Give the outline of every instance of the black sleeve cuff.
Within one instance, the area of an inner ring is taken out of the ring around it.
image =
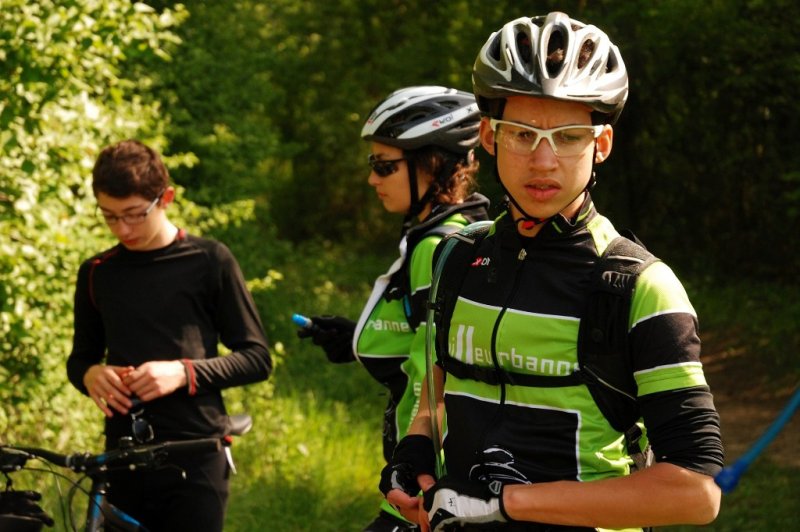
[[[656,461],[670,463],[705,475],[714,476],[724,467],[724,459],[719,416],[713,404],[713,398],[707,386],[689,388],[652,394],[639,398],[648,437],[654,453]]]

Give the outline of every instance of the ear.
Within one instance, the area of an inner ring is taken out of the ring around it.
[[[173,186],[168,186],[164,191],[160,200],[159,205],[163,208],[165,208],[174,201],[175,197],[175,190]]]
[[[429,173],[418,168],[416,169],[417,181],[417,186],[418,194],[420,198],[426,193],[429,187],[430,187],[434,180],[433,176]]]
[[[601,163],[608,158],[611,152],[613,143],[613,129],[611,125],[606,124],[601,134],[596,141],[596,148],[595,163],[597,164]]]
[[[495,155],[495,135],[491,128],[488,117],[482,117],[480,124],[480,130],[479,132],[481,144],[488,153],[493,156]]]

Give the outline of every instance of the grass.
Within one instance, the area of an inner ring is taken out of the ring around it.
[[[291,422],[282,435],[282,441],[266,445],[273,454],[277,449],[282,460],[267,464],[258,459],[264,448],[244,438],[235,456],[244,472],[232,480],[232,500],[226,530],[241,531],[261,530],[265,523],[270,523],[270,530],[356,530],[366,524],[368,518],[376,512],[380,497],[376,489],[380,452],[378,445],[380,430],[375,416],[353,415],[345,403],[319,398],[311,392],[292,398],[277,398],[275,404]],[[248,465],[260,463],[262,467],[253,469]]]
[[[798,514],[798,498],[800,498],[800,468],[781,466],[778,460],[763,459],[756,462],[741,479],[739,485],[731,492],[723,496],[722,505],[719,516],[712,524],[704,526],[684,526],[662,527],[657,530],[665,532],[684,532],[697,531],[720,532],[764,531],[790,530],[795,528]]]
[[[800,313],[800,284],[779,284],[763,280],[733,279],[705,279],[686,282],[687,290],[701,319],[701,332],[710,331],[724,335],[734,333],[736,341],[743,341],[748,351],[759,354],[753,362],[770,377],[792,378],[796,383],[800,377],[800,365],[797,360],[800,349],[800,329],[797,324]]]
[[[308,315],[337,314],[356,320],[368,296],[374,278],[388,266],[392,259],[359,255],[338,247],[322,244],[303,248],[305,253],[285,253],[292,263],[274,265],[283,277],[274,287],[256,295],[260,309],[266,309],[265,326],[274,349],[277,365],[273,379],[273,394],[262,402],[245,389],[231,391],[228,395],[235,400],[240,393],[243,407],[251,412],[270,412],[256,417],[254,430],[235,444],[234,451],[240,474],[233,478],[226,531],[241,532],[263,529],[266,523],[273,531],[327,531],[360,530],[376,515],[382,498],[376,486],[383,463],[381,443],[382,414],[387,398],[385,389],[370,378],[358,363],[339,365],[329,363],[320,348],[297,338],[290,317],[294,311]]]

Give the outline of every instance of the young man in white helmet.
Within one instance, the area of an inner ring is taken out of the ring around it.
[[[627,332],[627,376],[635,389],[629,397],[643,421],[657,463],[634,473],[623,433],[612,426],[586,381],[552,385],[531,384],[578,374],[583,367],[579,354],[579,326],[587,303],[592,271],[607,246],[619,235],[610,222],[596,211],[588,191],[594,183],[594,167],[611,155],[613,128],[628,95],[627,73],[619,51],[602,31],[557,12],[541,17],[515,19],[491,35],[479,53],[473,69],[474,91],[482,111],[481,144],[495,159],[495,175],[508,196],[508,207],[478,244],[462,284],[447,326],[447,342],[438,344],[434,381],[438,412],[430,412],[424,390],[419,413],[382,474],[381,491],[407,518],[419,520],[422,529],[524,531],[638,529],[649,526],[708,523],[718,515],[721,494],[713,479],[724,463],[718,417],[702,369],[696,315],[679,280],[663,262],[655,261],[639,273],[631,301]],[[431,417],[441,420],[445,411],[447,426],[443,442],[445,476],[435,479],[437,447],[432,440]]]
[[[298,330],[299,337],[309,337],[324,349],[330,361],[336,363],[359,361],[375,380],[387,388],[389,397],[384,416],[383,446],[384,458],[389,459],[399,438],[403,437],[417,409],[425,368],[426,301],[431,279],[433,253],[442,236],[460,229],[469,223],[487,218],[488,199],[473,192],[478,165],[472,153],[478,142],[480,115],[473,94],[442,86],[412,86],[393,91],[372,110],[360,134],[370,145],[368,182],[387,211],[403,215],[399,257],[385,274],[379,276],[357,323],[341,316],[313,316],[313,327]],[[377,518],[365,528],[365,532],[401,532],[418,528],[404,520],[396,510],[384,502]]]

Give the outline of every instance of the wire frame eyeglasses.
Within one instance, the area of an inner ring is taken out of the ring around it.
[[[121,221],[128,225],[138,225],[143,223],[147,217],[153,210],[161,199],[164,193],[164,189],[158,195],[148,206],[144,211],[137,213],[126,214],[119,216],[107,213],[101,210],[100,209],[100,214],[104,220],[109,225],[113,225]]]
[[[392,160],[387,160],[379,159],[373,154],[368,155],[368,164],[378,177],[386,177],[398,171],[398,162],[405,160],[405,158],[400,158]]]
[[[569,125],[548,129],[541,129],[525,124],[508,120],[490,119],[490,126],[495,135],[497,142],[513,153],[521,155],[529,154],[535,151],[542,139],[547,139],[554,153],[560,157],[567,157],[579,155],[588,146],[602,133],[604,125]]]

